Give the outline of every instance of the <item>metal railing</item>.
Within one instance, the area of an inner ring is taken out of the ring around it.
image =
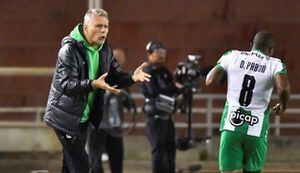
[[[217,107],[213,104],[215,100],[225,100],[225,94],[196,94],[194,97],[194,102],[197,102],[197,100],[205,100],[206,105],[202,107],[193,107],[193,114],[205,114],[206,122],[193,122],[192,128],[206,128],[206,135],[211,136],[214,128],[219,128],[219,123],[215,123],[212,118],[214,114],[219,113],[220,115],[223,110],[223,107]],[[54,72],[54,68],[44,67],[0,67],[0,76],[52,76],[53,72]],[[41,125],[42,123],[41,118],[45,108],[43,107],[0,107],[0,114],[7,113],[28,113],[32,112],[36,115],[35,122],[22,122],[23,125]],[[285,123],[282,123],[279,116],[276,116],[275,121],[270,123],[270,127],[275,129],[275,135],[278,136],[280,135],[280,128],[300,128],[300,123],[293,123],[289,122]],[[287,111],[288,114],[300,114],[300,108],[289,108]],[[14,122],[10,122],[0,121],[0,126],[4,126],[8,124],[21,124],[18,121]],[[295,94],[290,97],[291,100],[300,100],[300,94]],[[176,128],[184,128],[187,126],[186,123],[176,123]],[[143,99],[143,95],[136,93],[132,95],[136,99]],[[141,122],[137,123],[137,127],[143,127],[146,125]],[[275,96],[272,96],[272,100],[276,98]],[[138,110],[141,111],[140,107]]]
[[[194,97],[194,102],[196,102],[200,100],[205,100],[206,104],[202,107],[193,107],[193,114],[200,114],[198,113],[204,114],[206,118],[206,122],[193,122],[192,127],[195,128],[205,128],[206,130],[206,135],[211,136],[214,129],[219,128],[219,123],[217,122],[213,122],[213,115],[217,113],[221,114],[223,110],[223,107],[217,107],[214,105],[214,101],[219,100],[224,100],[224,104],[225,103],[226,95],[224,94],[196,94]],[[281,116],[275,116],[275,118],[274,122],[270,122],[270,128],[274,128],[275,130],[275,136],[279,136],[280,134],[280,129],[283,128],[300,128],[300,119],[299,122],[298,122],[293,123],[289,122],[281,122],[280,117]],[[300,108],[288,108],[285,113],[288,114],[300,114]],[[300,94],[295,94],[290,96],[290,101],[296,100],[300,100]],[[184,128],[187,126],[186,123],[177,123],[175,124],[177,128]],[[142,99],[144,97],[140,94],[133,94],[134,98],[138,99]],[[271,100],[277,100],[278,98],[277,96],[273,96],[272,95]],[[136,126],[140,127],[144,127],[144,123],[140,123]]]
[[[199,100],[204,100],[206,104],[201,107],[193,107],[193,114],[204,114],[206,118],[206,122],[200,122],[194,121],[192,125],[192,129],[202,128],[206,129],[206,135],[211,136],[214,129],[219,128],[219,122],[213,122],[213,114],[221,114],[223,110],[223,107],[217,107],[214,105],[214,101],[219,100],[225,100],[225,94],[196,94],[194,97],[194,102],[201,101]],[[11,113],[31,113],[35,114],[35,121],[27,122],[28,125],[32,124],[33,125],[43,125],[42,118],[45,108],[43,107],[0,107],[0,114]],[[300,128],[300,122],[281,122],[279,116],[275,116],[275,121],[270,123],[270,128],[275,128],[275,135],[278,136],[280,135],[280,128]],[[300,108],[288,108],[286,112],[288,114],[300,114]],[[187,128],[187,123],[175,123],[176,128]],[[20,123],[20,121],[12,121],[8,122],[4,121],[0,121],[0,126],[5,126],[5,123],[9,124],[16,123]],[[300,100],[300,94],[295,94],[290,97],[291,100]],[[134,99],[143,99],[142,94],[134,93],[133,96]],[[141,122],[138,122],[136,128],[144,128],[146,123]],[[277,96],[272,96],[272,99],[277,99]],[[138,108],[138,112],[141,112],[141,108]],[[26,124],[26,122],[22,122],[22,124]]]
[[[225,103],[225,94],[195,94],[194,97],[194,103],[200,100],[205,100],[205,105],[201,107],[193,107],[193,114],[205,114],[205,122],[198,122],[194,121],[192,125],[193,129],[201,128],[206,130],[206,136],[213,136],[213,130],[219,128],[219,123],[213,121],[213,114],[221,114],[224,108],[220,106],[218,107],[213,103],[217,100],[223,100]],[[43,127],[45,126],[42,120],[42,117],[46,107],[0,107],[0,114],[19,113],[32,113],[36,115],[34,121],[27,122],[15,120],[16,121],[0,121],[0,128],[5,126],[14,127]],[[0,67],[0,76],[52,76],[54,68],[41,68],[29,67],[25,68],[15,67]],[[270,123],[270,128],[275,130],[275,135],[280,137],[280,128],[300,128],[300,122],[281,122],[280,116],[276,116],[273,122]],[[300,114],[300,108],[288,108],[286,112],[288,114]],[[176,128],[187,128],[187,123],[176,122],[175,124]],[[291,100],[300,100],[300,94],[295,94],[290,97]],[[208,143],[207,146],[208,154],[211,155],[212,153],[212,143]],[[143,99],[142,95],[138,93],[134,93],[132,98],[139,99]],[[138,128],[144,128],[146,123],[142,122],[138,122],[136,126]],[[272,99],[276,99],[276,96],[272,96]],[[141,107],[137,110],[141,113]]]
[[[52,76],[54,72],[54,68],[44,67],[0,67],[0,76]]]

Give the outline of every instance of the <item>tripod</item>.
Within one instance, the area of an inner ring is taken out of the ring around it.
[[[192,148],[198,146],[196,145],[211,138],[208,136],[203,136],[193,139],[192,136],[192,111],[193,95],[194,91],[195,93],[195,88],[190,85],[189,85],[184,95],[186,97],[184,97],[187,101],[187,114],[188,118],[187,123],[187,137],[184,137],[178,138],[176,144],[178,149],[182,151],[185,151]],[[180,169],[178,171],[179,173],[190,172],[194,172],[198,171],[202,169],[202,165],[200,164],[195,164],[193,165],[189,165],[189,167],[188,168]]]
[[[195,90],[190,84],[187,88],[186,92],[184,93],[184,97],[187,101],[187,114],[188,118],[187,123],[187,137],[182,137],[177,139],[177,143],[176,144],[178,149],[184,151],[194,147],[199,143],[200,143],[209,139],[211,138],[207,136],[203,136],[193,139],[192,136],[192,108],[193,98],[193,94]]]

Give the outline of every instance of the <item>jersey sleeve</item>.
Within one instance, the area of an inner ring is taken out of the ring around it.
[[[275,63],[273,71],[273,75],[274,77],[278,74],[287,74],[286,64],[285,66],[285,64],[281,62],[282,61],[278,59]]]
[[[217,62],[217,66],[216,64],[217,68],[219,68],[222,72],[226,73],[228,69],[229,59],[230,55],[231,57],[232,50],[225,52]]]

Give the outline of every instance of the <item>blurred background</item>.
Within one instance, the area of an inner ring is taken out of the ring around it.
[[[296,172],[300,169],[300,117],[299,98],[300,84],[297,70],[300,66],[298,62],[300,46],[300,0],[294,0],[187,0],[76,0],[16,0],[10,1],[0,0],[0,121],[0,173],[14,173],[33,172],[37,169],[55,173],[59,172],[61,154],[60,147],[54,134],[51,129],[45,126],[42,120],[53,73],[61,40],[65,36],[81,21],[87,9],[96,7],[103,8],[108,11],[110,22],[108,41],[113,48],[121,48],[126,51],[128,60],[124,67],[124,71],[130,71],[146,60],[145,46],[151,40],[160,40],[168,49],[168,66],[170,70],[174,71],[178,62],[185,60],[189,54],[202,54],[201,64],[202,68],[214,64],[225,51],[233,49],[242,50],[249,50],[251,41],[255,33],[262,30],[267,30],[274,34],[277,40],[277,46],[275,52],[275,57],[280,57],[287,66],[292,92],[289,108],[284,117],[271,117],[271,125],[269,141],[269,152],[266,170],[288,170]],[[217,172],[218,142],[219,133],[218,126],[222,109],[225,99],[226,86],[209,89],[204,86],[202,81],[194,98],[193,107],[193,126],[192,135],[196,137],[205,135],[212,136],[211,140],[205,141],[192,149],[184,152],[179,151],[177,155],[177,169],[185,168],[192,164],[202,164],[203,170],[198,172]],[[151,172],[151,162],[150,147],[145,136],[143,114],[138,114],[136,128],[129,134],[125,136],[125,172]],[[174,118],[176,122],[176,132],[178,136],[185,136],[187,116],[178,112]],[[142,105],[143,99],[136,84],[131,90],[138,106]],[[276,97],[272,97],[272,103],[276,102]]]

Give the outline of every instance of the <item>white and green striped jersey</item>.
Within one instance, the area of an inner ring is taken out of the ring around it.
[[[270,57],[257,50],[247,51],[239,51],[233,50],[225,53],[218,61],[217,66],[220,69],[227,75],[227,91],[226,102],[221,121],[220,130],[228,130],[258,137],[265,137],[267,134],[269,126],[269,104],[272,92],[276,74],[281,73],[287,73],[285,65],[281,61],[280,59]]]

